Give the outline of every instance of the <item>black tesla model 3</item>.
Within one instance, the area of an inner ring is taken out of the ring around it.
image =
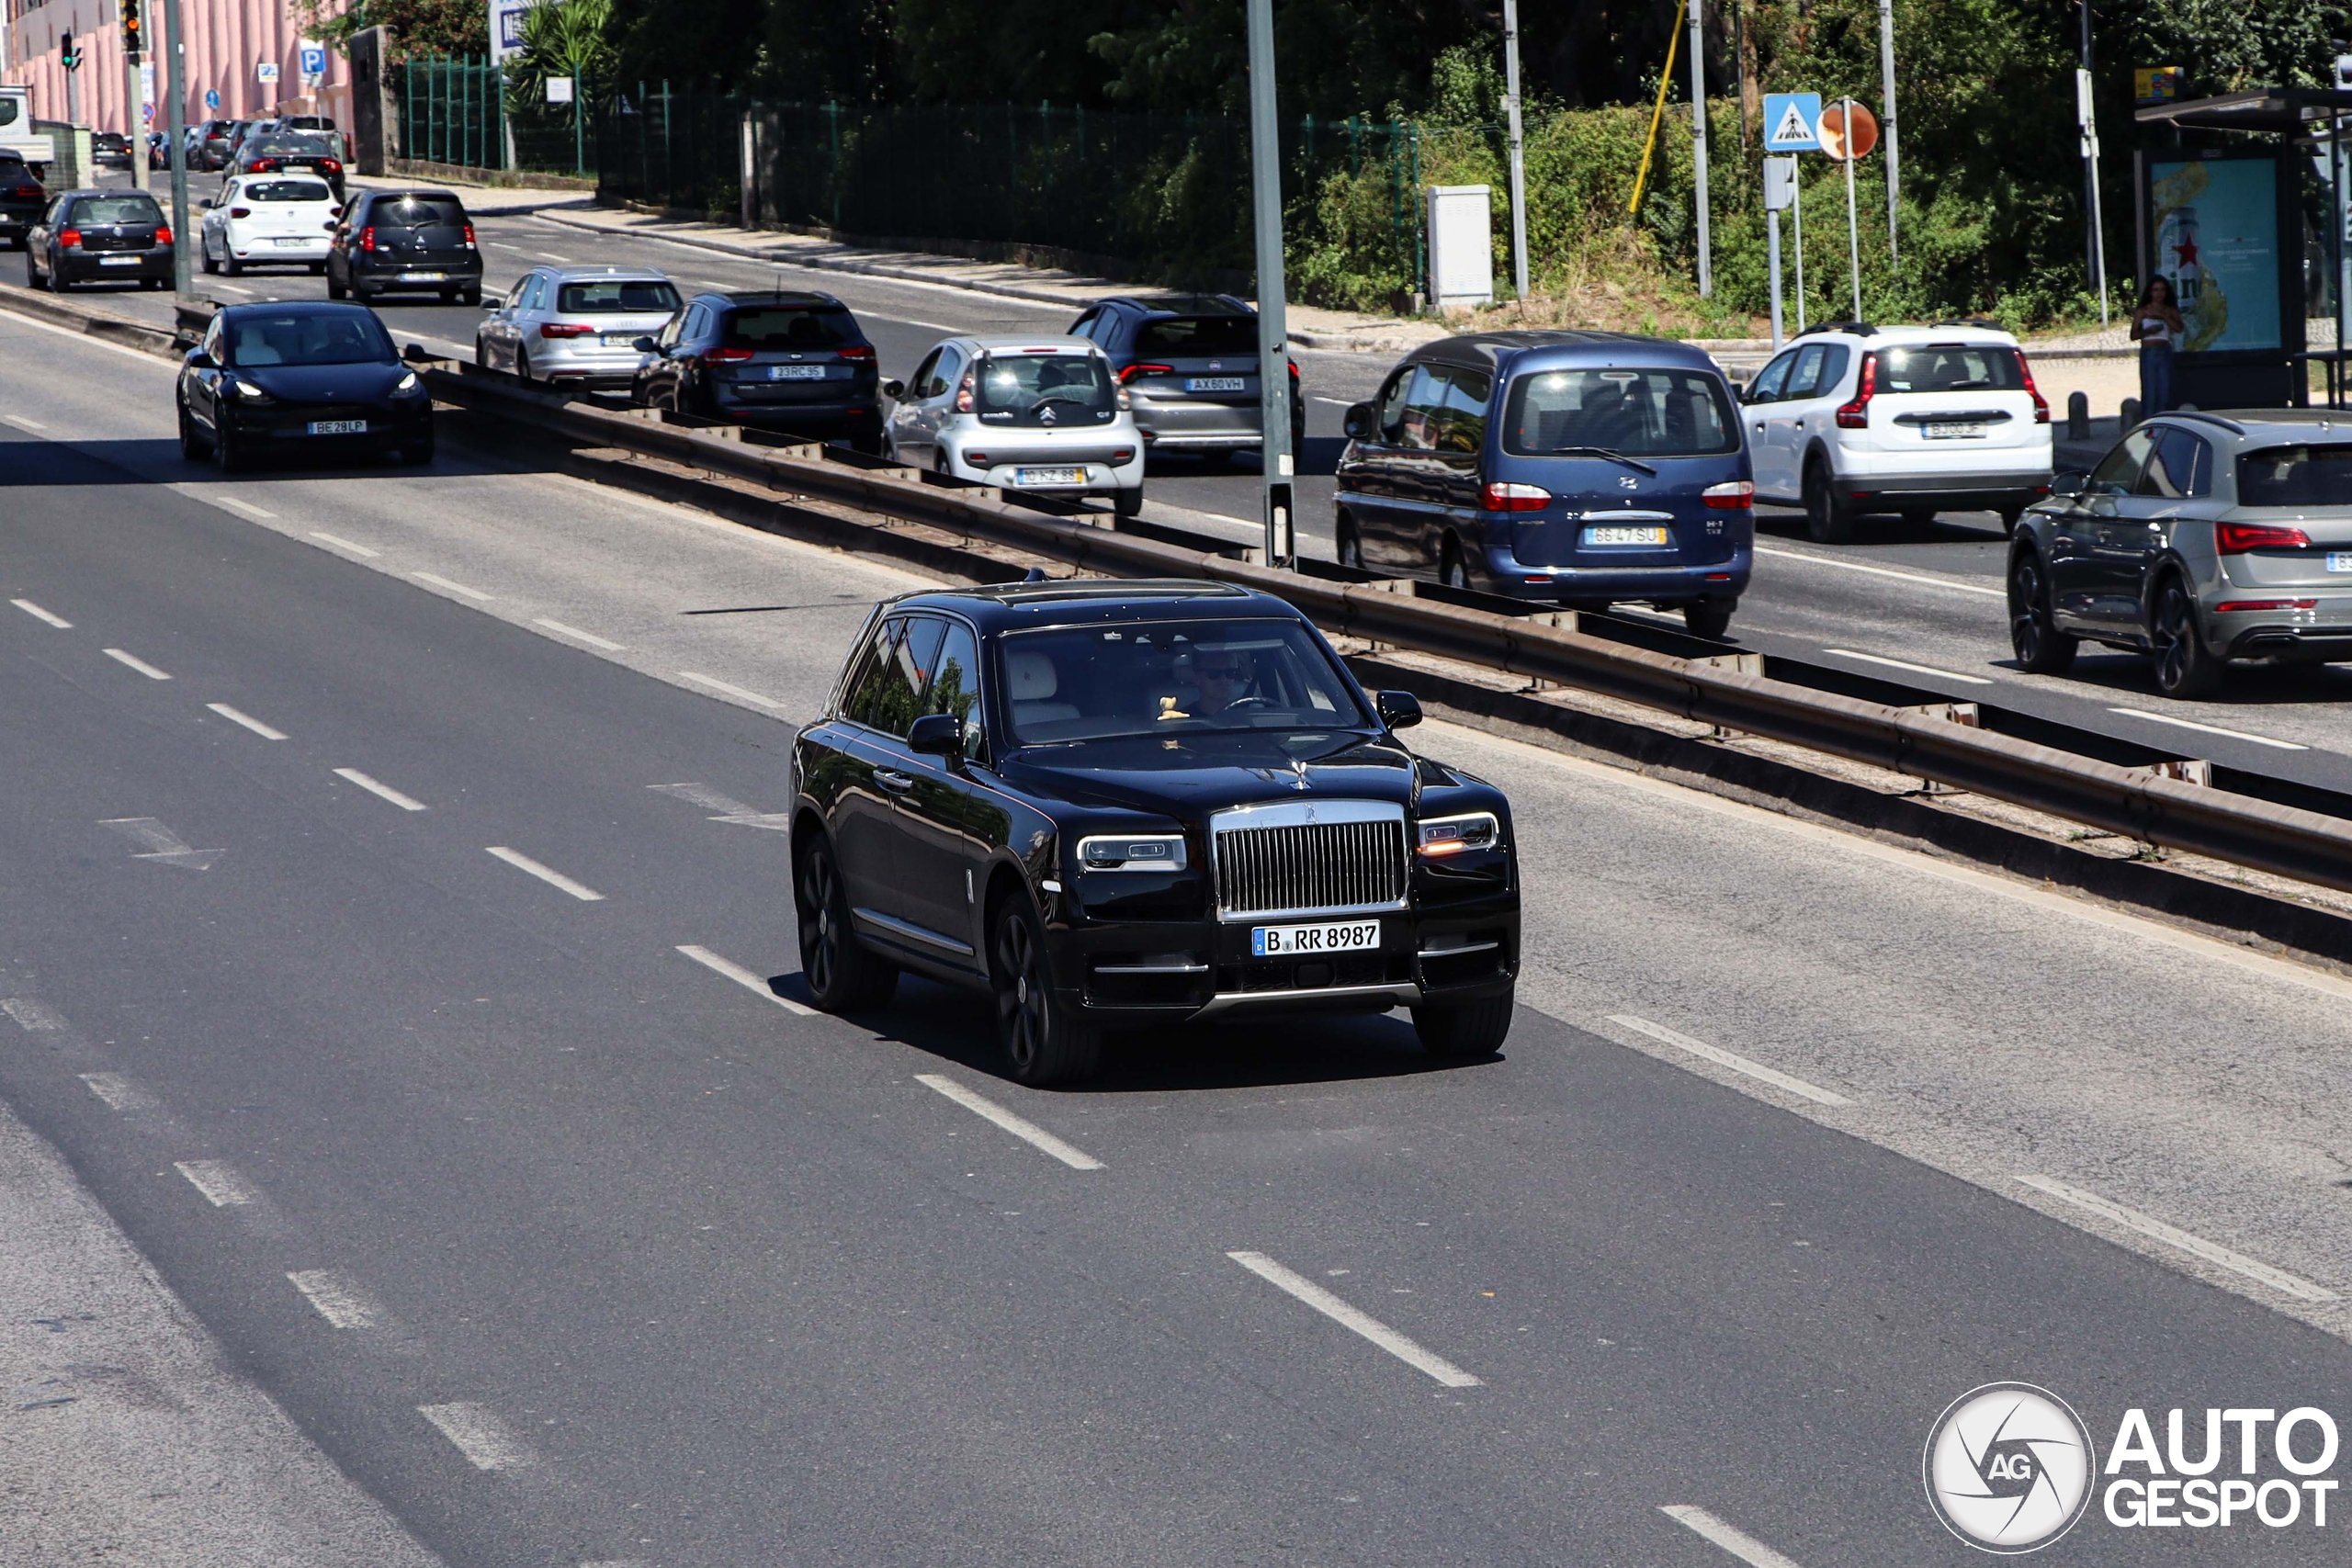
[[[187,356],[177,387],[179,432],[184,453],[193,460],[209,452],[224,471],[272,454],[396,454],[407,463],[427,464],[435,454],[431,400],[419,375],[403,362],[376,314],[365,306],[327,302],[282,301],[229,307],[216,313],[198,346]]]

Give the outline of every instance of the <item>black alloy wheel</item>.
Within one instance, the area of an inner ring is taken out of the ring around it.
[[[211,443],[212,456],[216,466],[222,474],[242,471],[248,466],[248,458],[228,419],[216,410],[216,423]]]
[[[2162,694],[2174,699],[2191,699],[2214,694],[2223,683],[2224,665],[2206,644],[2197,624],[2195,602],[2186,583],[2177,573],[2167,573],[2157,592],[2150,628],[2156,683]]]
[[[998,1034],[1012,1078],[1029,1087],[1046,1087],[1091,1077],[1100,1063],[1101,1030],[1075,1021],[1052,987],[1041,927],[1025,897],[1017,892],[1003,900],[992,920],[990,953]]]
[[[1452,1006],[1427,1005],[1411,1010],[1412,1023],[1423,1046],[1432,1055],[1454,1058],[1488,1056],[1498,1053],[1509,1033],[1514,1005],[1514,991],[1507,990],[1498,995]]]
[[[1357,570],[1363,570],[1363,551],[1360,539],[1353,525],[1343,524],[1338,533],[1336,558],[1339,564]]]
[[[2020,668],[2033,673],[2062,674],[2071,667],[2080,648],[2079,639],[2056,628],[2044,569],[2039,556],[2030,549],[2020,549],[2011,565],[2008,585],[2008,605],[2013,652]]]
[[[1842,544],[1850,542],[1854,533],[1853,513],[1836,497],[1833,476],[1826,463],[1817,457],[1808,461],[1804,470],[1803,494],[1808,536],[1819,544]]]
[[[844,886],[829,843],[819,838],[800,853],[795,884],[797,925],[804,983],[820,1010],[834,1013],[864,1010],[886,1004],[896,986],[898,971],[869,953],[854,935]]]
[[[177,420],[180,446],[184,458],[192,461],[201,460],[209,454],[209,446],[198,429],[183,400],[177,404]]]

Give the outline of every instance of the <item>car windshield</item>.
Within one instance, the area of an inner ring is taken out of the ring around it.
[[[308,180],[254,180],[243,185],[242,192],[245,199],[256,202],[327,202],[331,197],[329,187],[322,183]]]
[[[1108,421],[1115,412],[1115,391],[1106,364],[1094,355],[1079,353],[1036,354],[999,351],[981,359],[977,375],[977,412],[988,423],[1039,426]]]
[[[726,313],[723,346],[763,352],[801,352],[829,349],[859,342],[861,337],[852,314],[845,309],[835,305],[781,305],[736,308]]]
[[[254,313],[232,320],[229,330],[230,363],[240,367],[329,365],[390,362],[398,357],[389,338],[372,314],[363,310],[323,312]]]
[[[1720,455],[1737,451],[1739,443],[1737,421],[1716,378],[1693,368],[1602,368],[1535,371],[1512,378],[1506,416],[1505,450],[1516,455],[1537,456],[1597,447],[1634,457]]]
[[[1224,355],[1254,355],[1258,350],[1256,318],[1250,316],[1230,314],[1172,318],[1148,321],[1138,332],[1135,352],[1141,356]]]
[[[657,279],[612,279],[564,284],[560,289],[558,310],[561,313],[671,313],[678,308],[680,297],[671,283]]]
[[[2352,445],[2301,445],[2269,448],[2242,455],[2238,459],[2238,502],[2247,507],[2352,507]]]
[[[164,221],[161,209],[153,198],[142,195],[87,197],[76,203],[73,221],[86,224],[160,224]]]
[[[1370,724],[1346,679],[1312,632],[1294,622],[1265,619],[1149,623],[1042,629],[1006,636],[998,648],[1013,735],[1023,745],[1236,730],[1325,730],[1364,728]]]
[[[2022,391],[2025,375],[2018,351],[2004,345],[1929,344],[1923,346],[1886,348],[1877,353],[1876,390],[1886,394],[1990,390]]]

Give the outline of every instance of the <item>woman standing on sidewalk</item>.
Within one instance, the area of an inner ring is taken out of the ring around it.
[[[2177,308],[2170,280],[2159,275],[2149,281],[2135,310],[2130,329],[2130,338],[2140,343],[2141,413],[2143,418],[2170,411],[2172,404],[2172,374],[2176,347],[2187,328]]]

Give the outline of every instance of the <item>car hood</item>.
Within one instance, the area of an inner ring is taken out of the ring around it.
[[[235,375],[280,400],[319,402],[375,400],[388,397],[409,367],[399,361],[385,361],[319,366],[292,366],[235,367]]]
[[[1055,796],[1080,807],[1119,808],[1199,823],[1224,807],[1272,801],[1304,802],[1317,799],[1382,800],[1413,810],[1423,785],[1452,783],[1448,771],[1417,757],[1386,737],[1365,731],[1301,733],[1269,730],[1148,737],[1025,748],[1008,760],[1002,771],[1009,782],[1035,795]]]

